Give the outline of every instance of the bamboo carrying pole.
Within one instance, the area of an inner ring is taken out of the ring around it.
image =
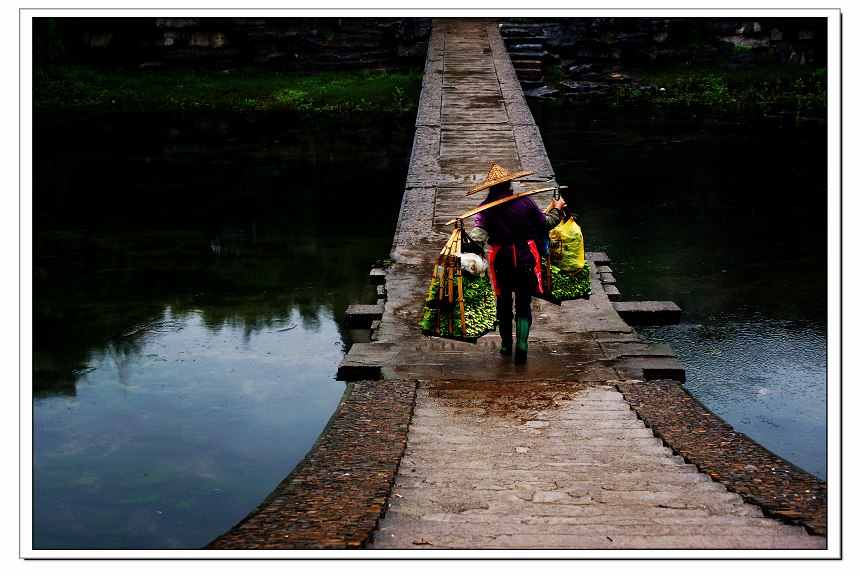
[[[437,299],[440,304],[437,310],[436,334],[441,334],[441,318],[444,309],[448,310],[448,334],[453,335],[454,331],[453,323],[455,288],[455,277],[461,324],[461,338],[467,338],[467,331],[463,293],[462,267],[460,257],[462,249],[462,226],[458,226],[451,235],[436,260],[431,281],[431,287],[438,279],[439,283],[439,291]],[[444,308],[440,305],[447,300],[449,306]]]
[[[495,201],[482,205],[446,222],[446,226],[452,224],[458,221],[474,215],[489,208],[523,197],[552,190],[558,190],[563,188],[567,188],[567,186],[556,186],[552,187],[546,187],[514,194],[507,196]]]
[[[454,281],[455,273],[458,257],[457,258],[459,239],[459,230],[458,228],[452,236],[453,240],[452,245],[452,252],[449,256],[448,281],[448,300],[450,304],[448,319],[449,334],[454,335],[453,324],[453,306],[455,293],[454,290]]]
[[[439,283],[439,289],[437,297],[438,302],[442,302],[446,298],[447,279],[449,272],[450,256],[453,244],[455,240],[455,236],[452,233],[436,260],[431,285],[438,279]],[[442,313],[441,306],[437,312],[436,333],[440,335],[441,329],[441,319]]]
[[[458,226],[457,229],[457,247],[456,251],[457,255],[456,262],[457,277],[459,306],[461,319],[461,337],[465,338],[467,334],[467,329],[465,315],[464,300],[461,262],[460,258],[462,245],[462,227]]]
[[[441,303],[447,300],[450,305],[453,306],[453,280],[455,259],[453,255],[456,248],[459,232],[458,228],[449,238],[436,260],[431,285],[438,279],[439,283],[439,289],[437,299],[440,304],[437,312],[436,333],[440,335],[443,308]],[[448,318],[448,333],[451,334],[453,330],[453,321],[449,311]]]

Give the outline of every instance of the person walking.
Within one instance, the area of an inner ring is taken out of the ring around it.
[[[507,356],[514,355],[515,363],[521,364],[527,361],[529,331],[532,322],[531,299],[534,293],[543,293],[538,244],[545,234],[562,221],[562,211],[567,206],[563,198],[553,199],[550,210],[545,215],[532,197],[523,196],[497,205],[478,213],[470,236],[482,245],[489,245],[489,261],[492,284],[496,295],[496,313],[501,339],[500,354]],[[512,180],[535,173],[524,170],[511,172],[493,162],[485,179],[468,190],[467,196],[489,188],[487,196],[482,205],[513,195]],[[514,350],[512,334],[514,317],[516,321],[516,347]]]

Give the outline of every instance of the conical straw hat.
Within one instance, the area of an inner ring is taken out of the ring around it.
[[[510,172],[493,162],[492,165],[485,179],[481,182],[468,190],[467,195],[469,195],[492,186],[524,176],[534,174],[534,171],[524,171]]]

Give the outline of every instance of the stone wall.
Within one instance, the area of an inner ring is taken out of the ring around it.
[[[542,35],[546,40],[545,49],[564,61],[586,60],[592,62],[600,60],[629,65],[646,66],[678,61],[696,61],[707,63],[719,58],[733,60],[739,63],[749,63],[756,60],[767,60],[784,63],[825,65],[827,56],[827,20],[823,18],[809,18],[789,17],[750,19],[736,18],[564,18],[527,22],[505,22],[504,27],[508,29],[525,28],[532,35]]]
[[[431,26],[431,18],[271,18],[189,17],[185,18],[60,18],[63,39],[80,62],[126,67],[173,66],[191,65],[220,69],[254,66],[285,72],[373,68],[378,69],[423,68]],[[827,19],[821,18],[643,18],[620,17],[616,18],[563,18],[500,20],[505,35],[520,29],[521,43],[535,43],[534,37],[540,38],[541,50],[562,64],[606,62],[639,66],[660,65],[680,60],[706,63],[727,56],[742,64],[763,59],[787,63],[822,65],[826,62]]]
[[[163,66],[194,66],[218,69],[260,67],[280,72],[325,71],[352,69],[377,69],[398,70],[423,67],[430,30],[430,20],[421,18],[268,18],[189,17],[185,18],[96,18],[62,19],[60,28],[65,42],[78,62],[127,68]]]
[[[654,69],[677,63],[722,67],[764,63],[789,66],[827,66],[827,18],[769,18],[748,20],[724,18],[622,18],[572,18],[507,20],[500,22],[501,31],[520,82],[527,96],[543,98],[555,95],[560,90],[577,93],[601,92],[632,83],[644,89],[654,88],[646,84],[638,84],[623,72],[627,69]],[[559,71],[565,76],[547,80],[547,71]]]

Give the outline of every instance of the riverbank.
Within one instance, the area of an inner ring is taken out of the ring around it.
[[[556,99],[575,99],[616,107],[650,104],[671,108],[682,107],[712,111],[764,115],[773,114],[810,117],[825,117],[827,112],[827,69],[772,63],[698,65],[684,62],[663,67],[641,68],[626,68],[619,66],[574,66],[565,70],[559,66],[549,69],[546,80],[549,90],[544,93]]]
[[[106,112],[222,112],[251,114],[273,112],[291,112],[308,118],[325,117],[347,118],[365,115],[414,113],[417,107],[422,77],[420,71],[403,72],[363,71],[348,73],[327,72],[305,75],[277,74],[257,69],[220,71],[200,69],[145,69],[130,71],[105,70],[86,66],[60,66],[34,74],[33,111]]]
[[[221,71],[190,69],[146,69],[131,71],[115,71],[83,66],[67,66],[34,73],[33,111],[104,112],[159,111],[177,113],[223,112],[249,114],[287,111],[309,119],[357,119],[367,115],[411,114],[416,111],[423,73],[417,69],[407,72],[362,71],[347,73],[326,72],[297,75],[277,74],[256,69]],[[827,69],[768,64],[738,66],[701,66],[678,64],[662,68],[645,69],[563,70],[559,67],[550,70],[546,80],[553,91],[544,95],[556,99],[586,99],[591,103],[613,107],[652,104],[670,107],[691,107],[714,111],[825,117],[827,109]]]

